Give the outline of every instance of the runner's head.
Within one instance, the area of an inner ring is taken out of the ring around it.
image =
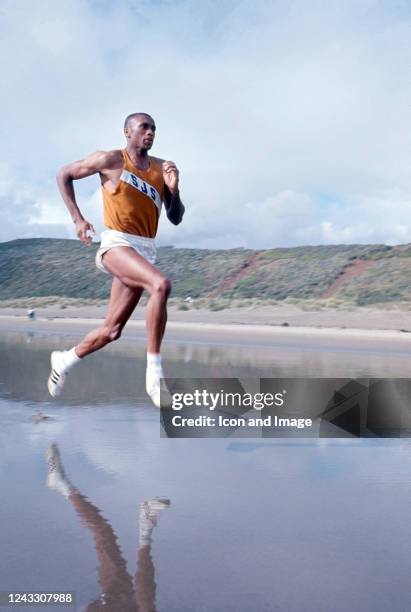
[[[129,144],[134,147],[144,150],[149,150],[152,146],[154,140],[156,127],[154,121],[151,116],[145,113],[132,113],[126,117],[124,125],[124,133]]]

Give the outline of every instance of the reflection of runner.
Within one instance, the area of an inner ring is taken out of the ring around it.
[[[124,128],[127,144],[126,149],[95,153],[83,160],[74,162],[62,168],[58,174],[58,183],[61,194],[76,226],[77,235],[83,243],[90,244],[92,239],[89,233],[94,233],[93,225],[84,219],[77,205],[72,181],[98,173],[101,179],[104,207],[104,220],[107,230],[103,232],[96,258],[96,267],[113,276],[108,313],[102,326],[90,332],[79,344],[68,351],[53,351],[51,358],[52,369],[48,382],[49,393],[54,397],[60,394],[68,370],[82,358],[119,338],[122,330],[135,308],[144,290],[150,293],[146,314],[147,334],[147,358],[146,389],[155,405],[160,408],[160,380],[163,376],[160,349],[167,319],[166,304],[171,288],[170,281],[154,266],[156,255],[155,240],[161,208],[164,203],[168,219],[175,225],[180,224],[185,210],[179,196],[179,171],[174,163],[150,156],[148,152],[153,144],[156,127],[153,118],[143,113],[135,113],[127,117]]]
[[[102,591],[101,596],[87,607],[88,611],[104,610],[110,612],[155,612],[155,599],[156,593],[155,572],[151,554],[152,533],[161,511],[169,506],[169,500],[158,498],[145,501],[140,505],[139,528],[139,547],[134,591],[133,581],[128,571],[114,532],[109,522],[101,516],[100,510],[75,488],[66,477],[57,445],[52,444],[48,451],[48,470],[47,487],[63,494],[71,503],[85,526],[90,529],[94,537],[99,564],[99,581]]]

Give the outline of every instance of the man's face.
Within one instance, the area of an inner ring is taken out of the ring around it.
[[[151,148],[154,140],[156,127],[153,119],[149,116],[144,115],[140,115],[130,120],[128,125],[124,130],[126,137],[131,145],[137,148],[148,150]]]

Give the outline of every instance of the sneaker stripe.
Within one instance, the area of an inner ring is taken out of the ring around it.
[[[48,380],[48,391],[52,397],[57,397],[61,392],[65,383],[66,379],[66,373],[61,370],[60,356],[59,355],[60,351],[53,351],[51,354],[51,369],[50,374]]]

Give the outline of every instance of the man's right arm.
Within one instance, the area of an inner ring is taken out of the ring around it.
[[[59,190],[64,201],[76,226],[76,232],[79,239],[87,245],[91,243],[92,239],[88,232],[96,233],[91,223],[85,220],[77,204],[74,190],[73,181],[87,177],[102,172],[110,166],[111,157],[113,152],[108,152],[98,151],[82,160],[76,161],[61,168],[57,174],[57,182]]]

